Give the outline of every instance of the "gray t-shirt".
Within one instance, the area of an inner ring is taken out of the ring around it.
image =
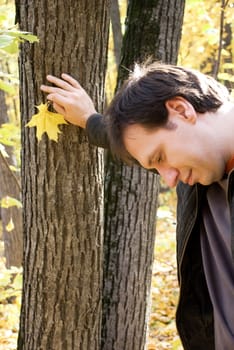
[[[215,350],[234,350],[234,266],[231,253],[231,233],[230,214],[228,205],[226,192],[227,184],[227,180],[223,180],[209,186],[207,193],[206,201],[203,206],[203,222],[201,226],[201,245],[203,264],[209,292],[213,307],[214,313]]]

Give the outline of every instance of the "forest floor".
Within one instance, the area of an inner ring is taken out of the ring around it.
[[[175,321],[175,314],[178,297],[178,288],[176,266],[175,239],[175,214],[176,196],[174,191],[168,191],[160,194],[157,216],[157,229],[155,251],[155,257],[153,269],[152,286],[152,301],[150,318],[149,323],[149,334],[147,346],[147,350],[163,350],[167,349],[176,350],[183,350],[176,330]],[[3,254],[3,243],[0,241],[0,350],[15,350],[17,346],[17,337],[19,325],[20,303],[21,295],[22,269],[18,269],[14,268],[9,270],[5,269]]]

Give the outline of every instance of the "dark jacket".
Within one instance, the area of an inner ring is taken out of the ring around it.
[[[178,278],[180,286],[180,295],[177,309],[176,318],[177,328],[185,350],[199,350],[203,349],[210,350],[214,350],[214,327],[212,306],[207,287],[202,262],[200,243],[200,232],[201,212],[200,208],[206,192],[207,187],[198,184],[191,186],[179,183],[177,187],[178,202],[177,209],[177,252]],[[90,143],[94,144],[101,147],[108,148],[108,142],[107,137],[101,116],[97,114],[89,118],[86,129]],[[232,254],[234,258],[234,170],[229,177],[228,194],[231,216],[232,238]]]
[[[185,350],[215,349],[214,342],[214,334],[213,311],[205,279],[201,255],[200,240],[201,206],[207,187],[198,184],[192,187],[181,183],[177,187],[178,202],[177,209],[177,254],[178,276],[180,287],[180,294],[176,317],[177,327]],[[228,178],[228,198],[231,216],[231,246],[233,259],[234,261],[234,171],[233,169]]]

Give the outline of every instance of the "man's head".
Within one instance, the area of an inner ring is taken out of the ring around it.
[[[165,133],[164,137],[169,141],[181,120],[173,117],[178,113],[184,116],[184,120],[192,123],[185,123],[186,127],[192,125],[197,114],[202,114],[216,111],[228,97],[228,93],[224,87],[211,78],[196,71],[176,66],[155,63],[148,66],[136,66],[135,70],[116,95],[106,112],[108,134],[112,152],[118,157],[126,161],[136,161],[140,163],[145,167],[150,168],[150,163],[146,163],[146,159],[143,160],[143,153],[135,152],[135,145],[128,142],[130,139],[134,140],[133,132],[140,132],[139,137],[144,134],[149,136],[144,140],[146,141],[157,143],[157,138],[153,140],[150,136],[153,130],[156,132],[162,131]],[[188,170],[183,175],[182,181],[188,182],[189,178]],[[189,140],[180,140],[184,148],[189,144]],[[177,139],[171,143],[171,149],[176,148]],[[188,132],[192,134],[192,130],[184,128],[184,132]],[[152,165],[163,175],[160,171],[160,166]],[[173,186],[175,181],[173,181],[169,184]]]

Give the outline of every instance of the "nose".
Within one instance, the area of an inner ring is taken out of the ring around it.
[[[171,168],[167,168],[157,169],[159,173],[162,177],[166,183],[169,187],[175,187],[177,185],[179,177],[179,171],[177,169],[173,168],[169,167]]]

